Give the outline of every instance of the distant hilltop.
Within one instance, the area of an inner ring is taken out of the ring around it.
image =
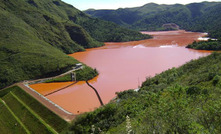
[[[167,30],[179,30],[179,26],[177,24],[173,23],[165,23],[167,24],[163,24],[162,27]]]

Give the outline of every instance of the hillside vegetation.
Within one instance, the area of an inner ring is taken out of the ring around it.
[[[178,68],[173,68],[159,74],[152,78],[147,78],[138,92],[131,90],[118,93],[116,99],[108,104],[92,112],[86,113],[77,118],[69,129],[69,132],[78,133],[93,133],[91,132],[100,133],[105,132],[118,134],[125,133],[176,133],[221,133],[221,123],[220,119],[221,113],[221,53],[214,53],[209,56],[192,61]]]
[[[65,3],[60,0],[1,0],[0,3],[0,77],[0,89],[11,84],[19,81],[55,75],[63,72],[69,69],[77,63],[79,62],[65,54],[73,53],[78,51],[82,51],[86,48],[98,47],[104,44],[98,41],[125,41],[145,39],[150,38],[150,36],[141,34],[141,33],[123,28],[115,24],[97,19],[94,19],[86,15],[82,12],[72,6]]]
[[[193,3],[185,5],[178,4],[172,5],[160,5],[152,3],[147,4],[143,6],[134,8],[129,8],[113,10],[88,10],[84,12],[94,17],[97,17],[106,20],[114,22],[128,28],[133,29],[145,31],[168,30],[162,27],[165,24],[170,23],[174,23],[178,25],[182,29],[193,31],[208,32],[210,36],[216,38],[221,37],[221,2],[204,2],[200,3]]]
[[[214,40],[207,40],[209,41],[204,41],[196,42],[196,41],[191,44],[190,43],[187,47],[186,45],[186,48],[190,48],[198,50],[207,50],[220,51],[221,49],[221,42],[219,39],[218,41]]]
[[[167,10],[172,7],[174,6],[172,5],[159,5],[154,3],[150,3],[145,5],[144,6],[131,8],[120,8],[116,10],[101,10],[89,9],[85,11],[83,11],[91,16],[103,19],[104,20],[111,21],[117,24],[123,25],[124,26],[128,26],[128,27],[134,23],[140,20],[144,17],[149,15],[153,15],[163,11]]]
[[[43,134],[43,133],[47,134],[52,133],[58,133],[62,132],[65,128],[67,128],[69,124],[64,120],[54,113],[48,109],[32,97],[20,88],[16,86],[6,89],[0,91],[0,108],[1,106],[0,115],[0,132],[4,134],[13,133],[19,134],[30,133]]]

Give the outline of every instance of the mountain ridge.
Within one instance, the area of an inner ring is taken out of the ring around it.
[[[192,3],[184,5],[180,4],[167,5],[163,4],[161,5],[153,3],[147,4],[140,7],[112,10],[106,13],[102,12],[102,10],[84,11],[93,17],[97,17],[101,19],[107,20],[119,24],[124,27],[141,31],[153,31],[166,30],[161,25],[168,23],[174,23],[180,26],[181,29],[192,31],[203,32],[207,32],[213,37],[217,38],[221,35],[218,31],[219,27],[212,25],[215,23],[220,26],[220,21],[221,15],[215,12],[220,12],[220,8],[221,2],[203,2],[199,3]],[[134,21],[130,21],[131,18]],[[130,15],[127,14],[132,14]]]

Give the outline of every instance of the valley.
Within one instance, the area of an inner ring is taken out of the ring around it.
[[[99,74],[98,76],[89,81],[98,91],[104,103],[106,104],[116,96],[115,92],[118,92],[130,89],[135,89],[139,87],[143,81],[145,81],[146,77],[152,77],[166,70],[171,68],[180,66],[193,59],[196,59],[200,57],[209,55],[212,52],[208,51],[198,51],[185,48],[187,44],[191,43],[198,38],[205,35],[201,33],[188,32],[180,30],[181,31],[155,32],[142,32],[144,33],[153,35],[153,39],[129,42],[119,43],[105,43],[105,46],[97,48],[88,49],[84,52],[80,52],[69,55],[72,56],[78,60],[98,70]],[[100,106],[99,102],[93,90],[89,87],[88,87],[84,81],[80,81],[73,85],[63,90],[47,96],[47,98],[51,100],[68,111],[69,111],[75,114],[91,111]],[[47,94],[63,87],[71,83],[67,82],[60,82],[58,83],[46,83],[30,85],[34,89],[43,95]]]
[[[148,3],[142,6],[121,8],[119,4],[120,0],[107,6],[118,5],[119,9],[89,9],[83,12],[75,7],[75,3],[83,3],[84,7],[96,4],[108,3],[108,1],[90,3],[83,0],[79,1],[57,0],[0,0],[0,134],[7,134],[85,134],[113,134],[120,134],[124,133],[131,134],[164,134],[177,133],[184,134],[201,133],[210,134],[221,133],[221,52],[221,2],[194,2],[185,4],[164,4]],[[131,2],[127,1],[125,5]]]

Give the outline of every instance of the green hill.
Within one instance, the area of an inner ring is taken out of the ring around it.
[[[95,133],[104,132],[117,134],[124,133],[136,133],[140,134],[153,133],[221,133],[221,123],[220,119],[221,113],[221,97],[220,99],[221,92],[221,53],[214,53],[209,56],[192,61],[178,68],[173,68],[159,74],[152,78],[147,78],[138,92],[131,90],[117,93],[117,98],[103,107],[98,109],[93,112],[85,113],[77,118],[69,129],[69,132],[78,133],[91,133],[95,130]]]
[[[178,4],[172,5],[160,5],[152,3],[147,4],[143,6],[134,8],[129,8],[113,10],[88,10],[84,12],[94,17],[97,17],[106,20],[114,22],[128,28],[133,29],[144,31],[167,30],[161,26],[163,26],[163,24],[172,23],[179,25],[181,29],[193,31],[208,32],[211,36],[216,38],[221,36],[220,28],[221,22],[220,20],[221,16],[221,2],[204,2],[200,3],[193,3],[185,5]]]
[[[72,6],[65,3],[60,0],[1,0],[0,3],[0,77],[0,89],[13,83],[24,80],[49,76],[58,74],[67,70],[74,66],[78,61],[66,55],[72,53],[79,51],[82,51],[86,48],[98,47],[104,44],[98,41],[124,41],[144,39],[150,38],[150,36],[144,35],[138,32],[129,30],[112,23],[96,19],[91,18]]]
[[[147,16],[143,19],[133,24],[132,28],[137,28],[141,30],[161,30],[162,25],[166,23],[174,23],[180,26],[181,29],[186,29],[184,30],[203,32],[208,32],[211,37],[213,37],[217,38],[221,36],[220,32],[220,28],[221,22],[220,23],[221,13],[221,3],[205,2],[201,3],[194,3],[186,5],[181,5],[174,7],[173,7],[166,11],[157,14],[152,16]]]
[[[120,8],[116,10],[97,10],[91,9],[84,11],[86,13],[90,15],[91,16],[103,19],[104,20],[111,21],[115,23],[123,26],[128,27],[134,23],[140,20],[144,17],[148,15],[153,15],[162,11],[164,11],[173,6],[171,5],[159,5],[154,3],[150,3],[145,5],[144,6],[132,8]]]

